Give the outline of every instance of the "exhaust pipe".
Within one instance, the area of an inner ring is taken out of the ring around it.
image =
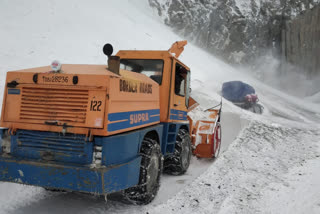
[[[113,48],[111,44],[105,44],[103,48],[103,50],[104,54],[108,56],[108,70],[109,70],[114,73],[118,75],[120,75],[119,71],[120,69],[120,57],[118,56],[112,56],[113,50]]]
[[[119,71],[120,69],[120,57],[118,56],[108,56],[108,70],[109,70],[114,73],[118,75],[120,75]]]

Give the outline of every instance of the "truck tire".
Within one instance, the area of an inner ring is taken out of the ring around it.
[[[251,106],[248,110],[254,113],[261,114],[263,113],[263,106],[259,104],[255,104]]]
[[[189,167],[192,153],[191,146],[191,139],[189,133],[184,129],[180,129],[177,136],[176,141],[174,153],[166,158],[164,161],[164,172],[174,175],[180,175],[185,173]]]
[[[139,184],[136,186],[127,189],[123,191],[123,195],[125,199],[125,201],[134,204],[140,205],[144,205],[149,203],[153,200],[157,193],[159,189],[160,185],[160,177],[162,172],[163,166],[163,159],[160,147],[158,143],[154,140],[146,137],[143,141],[140,152],[141,157],[142,155],[140,170]]]
[[[264,107],[262,105],[258,104],[256,104],[255,109],[255,113],[262,114],[263,112]]]

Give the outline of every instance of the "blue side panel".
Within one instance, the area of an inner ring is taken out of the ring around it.
[[[187,112],[185,111],[178,110],[174,109],[170,109],[170,119],[173,120],[178,120],[187,121]]]
[[[113,136],[107,137],[100,137],[95,139],[96,143],[98,141],[102,141],[102,161],[103,165],[109,166],[117,164],[121,164],[129,161],[138,156],[139,152],[139,148],[140,142],[143,139],[140,139],[140,133],[138,132],[132,132],[132,133]]]
[[[11,154],[18,159],[35,159],[40,160],[60,162],[67,163],[71,163],[88,164],[92,162],[93,146],[92,142],[86,141],[85,135],[67,134],[63,136],[61,133],[49,132],[36,131],[22,130],[18,130],[16,134],[11,137]]]
[[[129,162],[131,164],[124,164],[117,168],[112,168],[109,173],[105,174],[104,177],[104,191],[108,193],[112,192],[116,192],[136,185],[139,183],[140,169],[141,157],[138,157]]]
[[[140,156],[130,162],[122,165],[116,166],[112,168],[104,168],[92,169],[89,167],[85,167],[62,165],[57,165],[26,161],[22,162],[6,158],[0,158],[0,181],[4,181],[39,186],[43,187],[76,191],[100,194],[109,193],[119,191],[135,185],[138,183],[141,158]]]
[[[31,185],[61,189],[74,190],[87,192],[91,192],[102,193],[101,183],[101,175],[94,171],[90,171],[83,168],[70,167],[60,166],[50,166],[43,164],[38,164],[30,162],[28,163],[21,163],[13,161],[11,162],[4,159],[0,161],[0,177],[1,181],[6,181],[26,184]]]
[[[159,137],[160,145],[162,145],[162,138],[161,138],[163,131],[163,125],[159,124],[160,125],[156,125],[138,130],[112,136],[104,137],[95,137],[95,144],[103,146],[102,153],[102,164],[106,166],[110,166],[115,165],[122,164],[131,160],[139,156],[140,147],[144,137],[147,133],[151,131],[155,131]]]
[[[108,118],[109,122],[108,127],[108,131],[111,132],[129,128],[147,124],[149,123],[158,122],[160,121],[160,111],[159,109],[156,109],[152,110],[144,110],[140,111],[124,112],[114,113],[108,114]]]

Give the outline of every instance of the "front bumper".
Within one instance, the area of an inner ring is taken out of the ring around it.
[[[71,191],[75,191],[99,194],[105,194],[119,191],[137,185],[139,180],[140,165],[141,157],[138,157],[126,163],[106,168],[103,167],[99,168],[91,168],[88,166],[54,164],[42,162],[17,160],[13,158],[0,155],[0,181],[12,182],[49,188]]]

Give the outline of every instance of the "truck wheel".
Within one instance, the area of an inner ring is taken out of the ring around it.
[[[184,129],[180,129],[177,136],[176,141],[174,153],[166,158],[164,162],[164,171],[169,174],[176,175],[180,175],[185,173],[189,167],[192,152],[191,147],[191,141],[189,133],[185,130]]]
[[[255,113],[262,114],[263,112],[263,106],[259,104],[256,104],[254,108],[255,108]]]
[[[140,170],[139,184],[137,186],[126,189],[123,193],[124,197],[126,201],[134,204],[141,205],[147,204],[151,202],[154,198],[159,190],[160,182],[160,177],[162,172],[163,164],[163,160],[162,155],[159,144],[154,140],[150,138],[145,138],[143,141],[140,153],[141,157],[142,155]]]
[[[248,110],[255,113],[260,114],[264,113],[263,112],[263,106],[259,104],[255,104],[248,109]]]

